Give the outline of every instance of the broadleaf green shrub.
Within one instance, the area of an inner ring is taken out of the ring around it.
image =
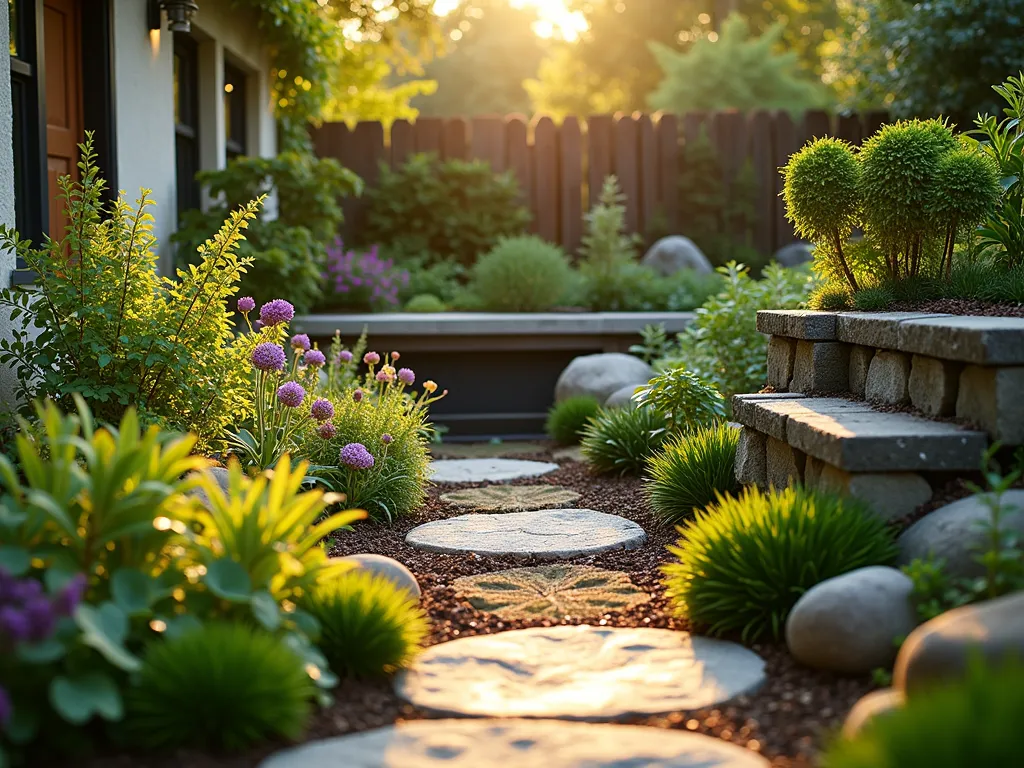
[[[712,504],[718,496],[734,493],[739,487],[735,475],[735,461],[740,431],[723,423],[695,430],[687,435],[673,435],[649,461],[645,483],[645,493],[655,513],[667,522],[677,523],[693,516],[694,512]]]
[[[437,313],[444,312],[447,308],[443,301],[436,296],[429,294],[417,294],[410,299],[406,304],[404,308],[404,312],[415,313]]]
[[[656,452],[665,439],[665,418],[660,412],[647,408],[615,408],[601,411],[591,418],[582,431],[580,444],[583,455],[590,468],[598,474],[640,474],[651,456]]]
[[[555,404],[548,413],[545,425],[545,431],[550,438],[563,445],[576,445],[580,440],[582,431],[589,420],[599,412],[601,405],[596,398],[586,395],[579,395]]]
[[[738,631],[745,642],[767,635],[779,638],[790,610],[802,594],[820,582],[864,566],[891,564],[897,552],[893,535],[882,521],[858,501],[795,487],[764,492],[748,486],[738,497],[724,497],[680,528],[681,540],[669,549],[676,559],[663,567],[667,592],[677,613],[714,636]]]
[[[473,268],[470,288],[480,299],[485,310],[499,312],[537,312],[551,309],[565,296],[572,278],[571,268],[567,258],[561,248],[531,235],[501,239],[495,247],[481,256]]]
[[[691,372],[681,368],[674,368],[658,374],[635,393],[634,399],[638,406],[651,408],[664,415],[668,430],[679,433],[687,433],[695,429],[708,426],[725,417],[725,401],[720,392]]]

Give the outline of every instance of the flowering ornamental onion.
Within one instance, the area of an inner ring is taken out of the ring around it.
[[[242,297],[238,299],[237,306],[238,311],[244,314],[247,314],[255,309],[255,300],[251,297]]]
[[[391,353],[391,357],[392,361],[397,361],[400,357],[400,355],[398,351],[394,351]]]
[[[377,352],[370,351],[365,354],[363,358],[363,362],[368,365],[375,365],[380,362],[380,356]]]
[[[323,398],[319,398],[312,403],[311,408],[311,414],[314,419],[320,422],[324,422],[329,420],[334,416],[335,410],[332,403],[328,400]]]
[[[359,470],[373,467],[375,460],[363,444],[359,443],[350,443],[343,447],[340,453],[340,463],[351,468]]]
[[[9,696],[4,688],[0,687],[0,725],[6,725],[12,715],[13,707]]]
[[[364,394],[362,390],[357,388],[353,393],[353,399],[356,403],[360,402],[363,398]]]
[[[348,363],[353,359],[353,355],[351,351],[343,350],[338,353],[338,358],[340,362]]]
[[[386,445],[390,444],[393,440],[393,437],[389,434],[386,433],[381,436],[381,441]]]
[[[80,574],[73,577],[59,594],[53,597],[46,596],[40,583],[34,579],[18,580],[0,569],[0,637],[16,642],[24,641],[37,642],[44,640],[53,633],[58,619],[71,615],[81,600],[86,586],[86,578]]]
[[[437,390],[438,386],[436,383],[431,380],[429,380],[423,383],[423,388],[426,392],[431,394]]]
[[[326,361],[325,355],[320,350],[314,349],[310,349],[304,353],[304,361],[308,366],[319,367],[324,365]]]
[[[324,440],[330,440],[336,435],[336,426],[329,422],[321,424],[317,429],[317,432],[320,438]]]
[[[279,371],[283,369],[286,358],[284,350],[280,345],[269,342],[265,342],[256,346],[252,353],[251,360],[254,367],[263,371],[269,371],[274,370]]]
[[[290,344],[293,349],[305,351],[311,349],[311,343],[308,334],[297,334],[291,337]]]
[[[287,407],[296,408],[302,404],[305,396],[305,390],[301,385],[293,381],[289,381],[280,386],[277,391],[277,397],[281,403]]]
[[[275,299],[263,305],[260,309],[260,319],[264,326],[272,326],[291,321],[294,316],[294,309],[293,305],[282,299]]]
[[[402,368],[397,373],[398,379],[404,384],[410,386],[415,382],[415,376],[414,371],[408,368]]]

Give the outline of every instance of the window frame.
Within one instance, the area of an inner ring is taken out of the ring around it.
[[[223,78],[225,89],[224,119],[225,161],[229,163],[232,159],[248,154],[248,101],[247,97],[248,81],[248,73],[240,67],[234,64],[225,57]],[[225,87],[230,83],[233,89],[229,93]]]
[[[184,33],[174,33],[173,40],[176,93],[175,98],[175,172],[177,216],[179,224],[184,211],[202,208],[201,186],[195,176],[201,169],[200,137],[201,129],[199,89],[199,45],[194,38]]]

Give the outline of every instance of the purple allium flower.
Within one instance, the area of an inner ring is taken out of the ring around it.
[[[329,422],[321,424],[317,429],[317,432],[320,438],[324,440],[330,440],[336,435],[336,426]]]
[[[284,350],[280,345],[270,342],[265,342],[256,346],[252,353],[251,360],[254,367],[263,371],[269,371],[273,370],[280,371],[284,368],[286,358]]]
[[[87,578],[82,574],[76,574],[55,598],[53,604],[54,610],[58,616],[70,616],[81,601],[84,596],[87,585]]]
[[[304,353],[304,362],[308,365],[316,367],[319,367],[324,365],[326,361],[325,355],[320,350],[314,349],[310,349]]]
[[[19,641],[27,639],[31,632],[31,625],[29,620],[25,613],[12,606],[8,605],[0,608],[0,631],[9,638],[15,641]]]
[[[264,325],[272,326],[291,321],[294,316],[294,308],[292,304],[282,299],[275,299],[263,305],[260,309],[260,319]]]
[[[368,365],[377,365],[380,361],[380,356],[377,352],[370,351],[365,354],[363,358],[363,362]]]
[[[55,615],[49,600],[44,597],[37,597],[25,603],[23,608],[29,627],[29,640],[40,641],[48,637],[55,627]]]
[[[347,363],[353,359],[353,355],[351,351],[345,350],[341,350],[338,355],[340,361]]]
[[[393,441],[393,437],[389,434],[386,433],[381,436],[381,440],[385,445],[389,445]]]
[[[323,398],[319,398],[312,403],[311,408],[311,414],[314,419],[320,422],[325,422],[329,420],[334,416],[335,410],[333,404],[328,400]]]
[[[400,355],[398,351],[392,351],[391,356],[392,361],[397,361],[400,357]]]
[[[381,369],[376,375],[376,380],[382,382],[387,382],[391,381],[391,377],[386,370]]]
[[[356,403],[360,402],[363,398],[364,394],[362,390],[357,388],[353,393],[353,399]]]
[[[4,688],[0,686],[0,725],[6,725],[10,718],[13,710],[13,707],[8,694]]]
[[[340,451],[340,463],[354,469],[368,469],[374,466],[375,460],[363,444],[359,443],[349,443]]]
[[[280,386],[277,391],[277,397],[280,402],[287,407],[296,408],[302,404],[305,396],[305,390],[301,385],[293,381],[289,381]]]
[[[255,309],[255,302],[253,298],[248,296],[239,298],[237,302],[237,308],[240,313],[247,314]]]
[[[398,379],[404,384],[410,386],[415,382],[415,372],[408,368],[401,368],[397,373]]]
[[[293,349],[306,351],[311,348],[311,343],[308,334],[297,334],[291,337],[290,344]]]

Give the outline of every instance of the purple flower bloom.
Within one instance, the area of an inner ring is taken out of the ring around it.
[[[13,707],[8,694],[4,688],[0,686],[0,725],[6,725],[10,718],[13,710]]]
[[[353,393],[353,399],[356,403],[360,402],[363,398],[364,394],[362,390],[357,388]]]
[[[247,314],[255,309],[255,300],[251,297],[240,297],[237,302],[237,308],[240,313]]]
[[[314,349],[310,349],[304,353],[304,362],[308,365],[316,367],[319,367],[324,365],[326,361],[325,355],[320,350]]]
[[[399,380],[404,384],[410,386],[415,382],[415,372],[408,368],[401,368],[397,374]]]
[[[293,381],[289,381],[280,386],[277,391],[277,398],[285,407],[295,408],[299,407],[303,402],[305,395],[305,390],[301,385]]]
[[[320,425],[317,429],[318,435],[324,440],[330,440],[336,435],[336,426],[329,422],[327,422]]]
[[[25,613],[12,606],[8,605],[0,608],[0,631],[14,641],[19,641],[27,639],[31,632],[31,625],[29,620]]]
[[[54,612],[49,600],[44,597],[37,597],[25,603],[23,610],[29,626],[29,639],[39,641],[48,637],[53,630],[55,623]]]
[[[339,352],[338,356],[341,362],[349,363],[353,359],[353,355],[351,351],[343,350]]]
[[[340,451],[340,463],[356,470],[367,469],[373,467],[375,462],[374,458],[362,443],[349,443]]]
[[[263,371],[269,371],[274,370],[279,371],[283,369],[286,359],[284,350],[280,345],[269,342],[265,342],[256,346],[251,357],[251,361],[254,367]]]
[[[82,574],[76,574],[55,598],[53,604],[54,610],[58,616],[70,616],[81,601],[84,596],[87,585],[87,578]]]
[[[390,444],[393,440],[393,437],[389,434],[386,433],[381,436],[381,441],[386,445]]]
[[[376,375],[376,380],[382,382],[387,382],[391,380],[391,376],[389,375],[387,371],[382,369]]]
[[[311,408],[311,414],[315,420],[322,422],[326,422],[334,416],[335,410],[333,404],[328,400],[323,398],[319,398],[312,403]]]
[[[292,304],[282,299],[275,299],[263,305],[260,309],[260,319],[264,325],[272,326],[291,321],[294,316],[294,308]]]
[[[304,334],[297,334],[291,337],[290,344],[293,349],[305,351],[311,349],[311,343],[308,335]]]
[[[363,358],[363,362],[368,365],[377,365],[380,361],[380,356],[377,352],[370,351],[365,354]]]

